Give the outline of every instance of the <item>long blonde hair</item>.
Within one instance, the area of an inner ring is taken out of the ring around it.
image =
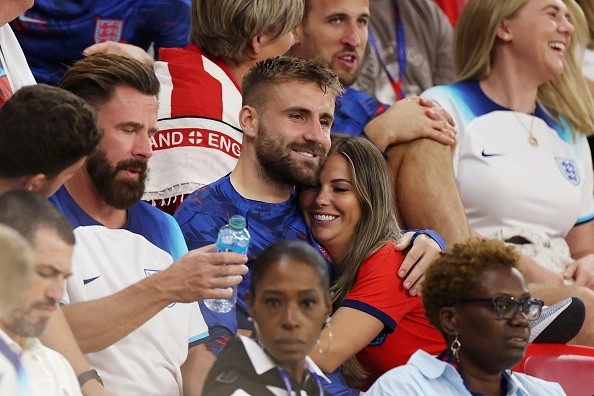
[[[589,41],[586,19],[583,12],[574,0],[563,0],[567,7],[575,30],[564,60],[564,72],[538,88],[537,102],[545,108],[553,118],[559,121],[561,117],[570,125],[574,134],[579,133],[590,135],[594,133],[594,102],[589,92],[581,69],[583,52]],[[464,9],[455,29],[454,48],[457,75],[459,80],[482,80],[491,73],[491,61],[496,38],[496,32],[502,20],[512,18],[529,0],[470,0]]]
[[[584,13],[586,19],[589,32],[589,41],[588,48],[594,50],[594,2],[591,0],[575,0],[581,8]]]

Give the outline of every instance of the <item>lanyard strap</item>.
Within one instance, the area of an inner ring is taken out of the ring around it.
[[[393,0],[393,4],[395,16],[396,51],[399,70],[398,71],[398,78],[394,77],[388,69],[386,64],[382,59],[380,50],[376,39],[370,29],[369,32],[369,41],[371,46],[375,53],[380,65],[386,74],[390,82],[396,96],[398,100],[402,99],[406,96],[404,91],[402,88],[402,84],[407,66],[407,53],[404,27],[398,3],[398,0]]]
[[[280,375],[283,382],[288,393],[288,396],[292,396],[292,392],[293,392],[291,383],[290,378],[288,374],[285,369],[280,366],[277,366]],[[319,393],[319,396],[324,396],[322,385],[321,381],[318,375],[310,368],[307,369],[310,375],[315,381],[317,385]],[[300,395],[295,395],[298,396]]]

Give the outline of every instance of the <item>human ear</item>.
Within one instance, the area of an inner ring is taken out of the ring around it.
[[[303,32],[303,28],[300,22],[293,30],[294,44],[295,45],[300,44],[302,40]]]
[[[40,173],[34,175],[26,176],[23,182],[24,189],[28,191],[39,192],[43,191],[43,190],[46,185],[48,180],[45,174]]]
[[[499,26],[496,31],[496,35],[499,39],[504,41],[507,42],[512,41],[513,37],[513,35],[509,26],[508,20],[504,20],[502,21],[501,21]]]
[[[458,322],[458,315],[457,310],[453,307],[442,307],[439,312],[439,318],[441,326],[443,330],[446,334],[451,336],[455,335],[459,333],[458,325],[457,320]]]
[[[255,138],[258,130],[258,114],[255,108],[246,105],[241,108],[239,115],[239,120],[240,126],[245,136]]]

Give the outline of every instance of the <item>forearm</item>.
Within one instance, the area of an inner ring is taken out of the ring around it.
[[[361,311],[351,308],[345,307],[341,307],[332,315],[330,326],[326,326],[322,331],[319,337],[319,348],[317,344],[310,353],[310,356],[319,367],[325,372],[332,372],[374,340],[384,327],[383,323],[373,316]],[[332,337],[328,336],[331,327]],[[322,352],[318,351],[321,347]]]
[[[91,367],[84,357],[76,341],[61,309],[57,309],[51,317],[44,332],[40,338],[44,345],[61,353],[68,361],[73,368],[77,376],[91,369]],[[85,383],[81,390],[84,396],[89,396],[107,395],[109,394],[97,380],[90,380]]]
[[[216,359],[215,355],[206,349],[206,345],[202,344],[194,347],[189,350],[187,359],[181,367],[183,382],[183,390],[185,396],[196,395],[201,395],[207,375]]]
[[[140,281],[112,295],[97,300],[82,302],[75,302],[63,307],[64,314],[79,346],[83,353],[90,353],[102,350],[110,346],[135,330],[167,306],[171,302],[157,285],[155,274]]]

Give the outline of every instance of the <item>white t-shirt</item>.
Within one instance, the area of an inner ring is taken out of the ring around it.
[[[177,222],[170,216],[144,202],[140,202],[128,209],[128,222],[120,229],[109,229],[98,223],[82,210],[63,186],[51,199],[64,214],[73,227],[76,240],[73,257],[72,276],[67,279],[67,292],[64,297],[64,303],[86,302],[114,294],[143,279],[169,267],[173,262],[188,251]],[[121,340],[101,351],[85,355],[90,364],[99,372],[107,389],[122,395],[181,395],[183,391],[183,382],[180,368],[187,358],[188,348],[198,340],[208,335],[208,329],[202,317],[197,303],[186,304],[172,303]]]
[[[21,361],[25,369],[29,390],[27,394],[31,396],[78,396],[82,395],[79,384],[73,369],[65,358],[59,353],[42,345],[40,341],[36,338],[29,338],[27,341],[27,346],[23,349],[0,329],[0,336],[14,352],[20,355]]]
[[[545,238],[564,238],[573,226],[592,220],[594,215],[592,164],[589,147],[585,135],[577,133],[574,140],[568,125],[559,125],[538,108],[534,116],[510,111],[491,101],[482,91],[477,81],[466,81],[457,84],[435,87],[426,91],[423,95],[434,100],[451,114],[457,126],[458,141],[454,156],[454,169],[459,190],[469,223],[479,234],[490,237],[507,228],[526,228]],[[530,128],[538,141],[538,147],[533,147],[527,142]]]

